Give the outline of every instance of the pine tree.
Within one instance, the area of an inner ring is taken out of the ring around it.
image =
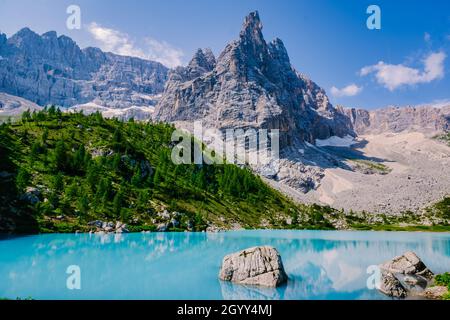
[[[120,154],[116,153],[113,158],[112,169],[117,172],[120,171],[121,158]]]
[[[38,112],[37,114],[36,110],[33,110],[31,117],[33,122],[35,122],[39,120],[38,117]]]
[[[121,208],[120,213],[120,220],[123,222],[127,222],[129,217],[129,213],[128,209],[124,208]]]
[[[123,145],[122,146],[123,139],[121,130],[121,126],[120,126],[114,131],[113,135],[112,142],[113,149],[116,151],[120,151],[122,149]]]
[[[119,216],[122,206],[122,195],[120,191],[118,192],[117,192],[113,200],[113,211],[116,216]]]
[[[137,202],[138,207],[144,209],[147,207],[148,202],[150,199],[150,190],[146,189],[145,190],[141,190],[138,197]]]
[[[61,140],[56,143],[54,154],[54,158],[56,165],[57,169],[62,171],[67,169],[68,158],[67,153],[67,149],[65,144],[63,140]]]
[[[20,168],[16,177],[16,185],[18,189],[22,191],[29,185],[31,177],[30,175],[25,169],[21,168]]]
[[[95,122],[98,124],[102,124],[104,119],[103,118],[102,113],[98,111],[96,111],[94,115]]]
[[[109,178],[102,178],[99,183],[97,188],[96,197],[96,198],[100,200],[104,203],[109,199],[110,190],[111,180],[110,182]]]
[[[163,180],[161,175],[160,170],[159,168],[156,168],[155,173],[153,177],[153,182],[154,186],[159,186],[161,184],[162,180]]]
[[[42,137],[41,139],[43,144],[46,144],[48,137],[48,130],[46,127],[43,132]]]
[[[94,192],[96,191],[96,187],[98,182],[99,173],[99,169],[95,163],[96,162],[93,162],[89,165],[86,176],[90,189]]]
[[[30,121],[31,119],[31,114],[29,109],[28,109],[22,113],[22,117],[21,119],[23,124]]]
[[[62,119],[62,113],[59,107],[56,109],[56,115],[58,119]]]
[[[56,113],[56,107],[53,105],[51,105],[48,109],[48,113],[52,118]]]
[[[31,149],[31,155],[32,159],[37,159],[41,151],[41,147],[39,142],[37,141],[36,141],[32,144]]]
[[[70,199],[75,199],[78,195],[78,185],[75,180],[66,188],[65,192],[66,196]]]
[[[89,210],[89,201],[87,196],[86,195],[82,195],[78,201],[77,206],[78,210],[80,211],[81,215],[87,215]]]
[[[205,170],[202,168],[196,173],[195,178],[195,185],[199,188],[203,190],[206,188],[206,179]]]
[[[56,192],[58,193],[62,191],[64,187],[63,175],[60,171],[58,174],[53,177],[53,181],[52,185],[54,192]]]
[[[133,177],[132,175],[131,183],[133,186],[137,188],[140,187],[142,179],[142,173],[139,165],[137,165]]]
[[[86,153],[84,145],[80,145],[73,157],[73,170],[76,172],[81,172],[85,170],[86,158]]]

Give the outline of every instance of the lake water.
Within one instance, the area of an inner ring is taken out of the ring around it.
[[[434,273],[450,272],[450,233],[444,233],[308,231],[268,231],[242,231],[219,233],[165,233],[101,235],[78,234],[66,235],[60,234],[2,238],[0,242],[0,297],[12,298],[57,299],[386,299],[383,295],[366,287],[368,266],[378,264],[409,250],[414,250]],[[226,254],[257,245],[270,245],[279,249],[289,280],[287,285],[274,289],[241,286],[218,281],[218,273],[222,259]],[[79,265],[81,273],[81,290],[68,290],[66,283],[68,276],[66,269],[72,265]]]

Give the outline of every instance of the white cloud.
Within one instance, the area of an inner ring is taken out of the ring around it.
[[[424,35],[424,41],[426,42],[430,42],[431,40],[431,35],[427,32],[425,32]]]
[[[141,47],[137,46],[134,41],[130,38],[128,34],[109,28],[105,28],[94,22],[89,24],[87,29],[97,42],[99,47],[103,50],[121,55],[132,56],[150,60],[157,61],[169,67],[175,67],[181,65],[182,63],[183,52],[179,49],[175,48],[166,42],[157,40],[149,37],[145,38]]]
[[[338,89],[338,88],[334,86],[331,88],[331,92],[333,96],[338,97],[350,96],[354,96],[358,94],[362,91],[363,88],[358,86],[355,84],[351,84],[341,89]]]
[[[387,64],[382,61],[375,65],[363,67],[360,71],[360,75],[365,76],[374,73],[378,83],[379,83],[391,91],[405,85],[414,85],[422,83],[428,83],[434,80],[440,79],[444,77],[444,61],[447,55],[443,52],[430,53],[423,61],[424,70],[409,67],[402,64],[395,65],[391,64]]]

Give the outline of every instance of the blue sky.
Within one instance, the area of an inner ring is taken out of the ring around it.
[[[53,30],[71,37],[82,47],[95,46],[115,52],[152,58],[168,65],[186,64],[198,47],[209,47],[218,55],[228,42],[237,38],[244,17],[249,11],[258,10],[263,23],[266,41],[278,36],[284,41],[295,68],[307,75],[325,89],[333,103],[354,107],[374,108],[389,105],[414,105],[450,99],[450,1],[442,0],[415,1],[399,0],[373,1],[357,0],[226,0],[151,0],[147,1],[139,0],[120,1],[116,0],[0,0],[0,30],[10,36],[20,29],[26,26],[39,33]],[[81,9],[82,29],[69,31],[66,26],[66,8],[71,4],[77,4]],[[381,30],[369,30],[366,26],[366,8],[373,3],[381,7]]]

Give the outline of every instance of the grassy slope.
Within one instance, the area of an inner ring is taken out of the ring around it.
[[[204,230],[207,222],[222,227],[228,227],[235,223],[247,228],[267,227],[280,228],[332,228],[322,215],[331,211],[328,207],[296,205],[278,192],[270,188],[248,170],[231,165],[206,166],[186,165],[174,165],[170,159],[170,138],[174,127],[163,124],[147,124],[103,119],[99,114],[88,116],[77,114],[63,114],[52,110],[25,116],[23,121],[2,125],[0,145],[5,156],[0,166],[0,172],[13,175],[1,179],[2,196],[0,228],[8,229],[7,225],[16,225],[16,230],[23,232],[72,232],[76,230],[87,231],[87,222],[97,219],[112,221],[120,220],[129,224],[132,230],[153,229],[160,220],[157,213],[165,209],[185,213],[180,229],[186,229],[188,222],[194,225],[195,230]],[[33,205],[19,199],[27,187],[38,187],[40,203]],[[288,217],[293,220],[292,226],[285,223]]]
[[[370,224],[365,223],[364,219],[361,221],[355,220],[350,223],[351,227],[356,230],[397,231],[421,231],[444,232],[450,232],[450,197],[446,197],[437,203],[430,206],[424,210],[421,215],[414,214],[413,212],[406,212],[401,215],[392,217],[388,217],[384,215],[381,216],[383,221],[375,224]],[[439,221],[439,223],[432,223],[429,225],[424,225],[420,223],[426,220],[431,221]]]

